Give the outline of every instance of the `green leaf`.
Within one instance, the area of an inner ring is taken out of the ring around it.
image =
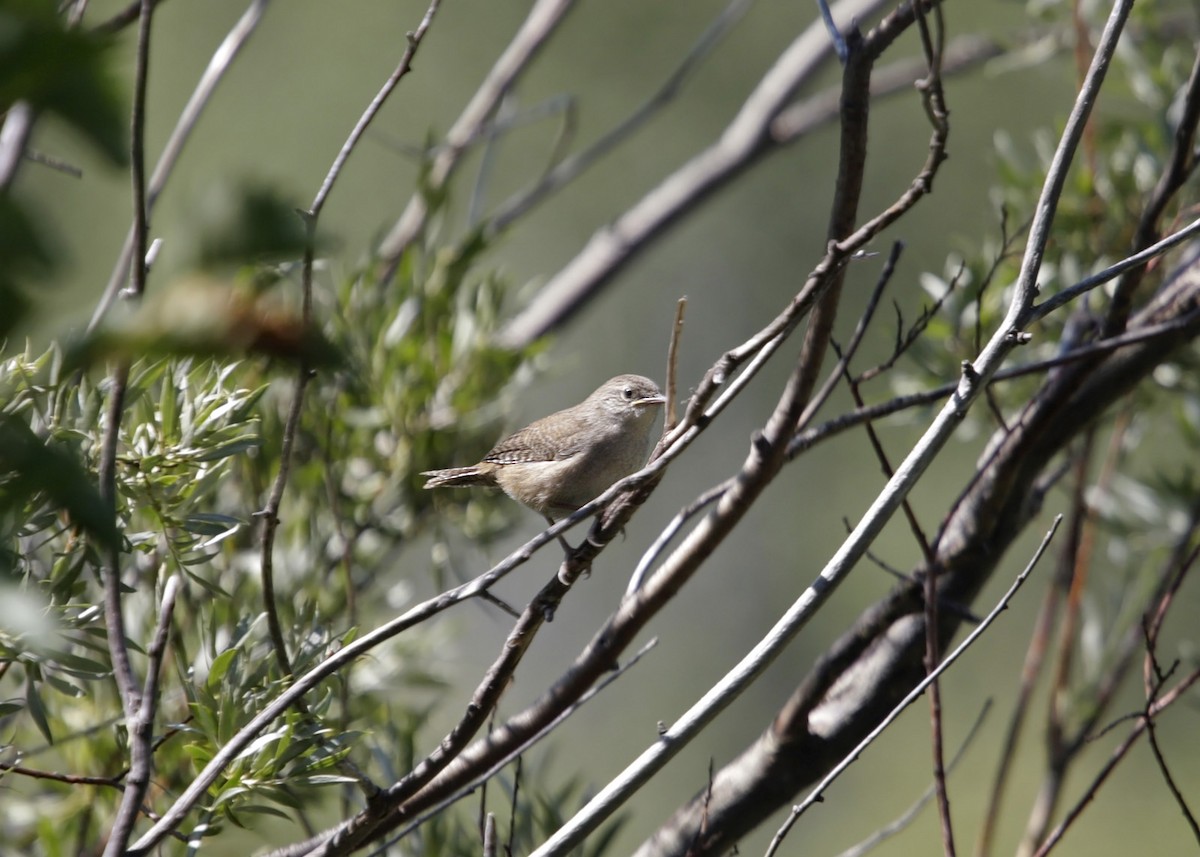
[[[9,413],[0,416],[0,472],[6,471],[12,475],[0,496],[0,509],[5,511],[5,506],[16,507],[39,494],[45,494],[55,506],[65,510],[74,523],[84,529],[103,546],[111,549],[119,547],[120,539],[111,508],[101,498],[88,473],[61,445],[42,442],[22,419]]]
[[[216,513],[193,513],[185,516],[183,523],[184,530],[198,535],[213,536],[221,535],[232,529],[239,527],[242,522],[230,516]]]
[[[231,648],[219,654],[214,660],[204,685],[208,691],[215,694],[220,690],[220,686],[225,676],[239,653],[237,649]]]
[[[195,457],[196,461],[204,462],[213,461],[240,454],[249,450],[258,448],[262,446],[262,439],[256,435],[243,435],[205,450]]]
[[[45,707],[37,684],[33,679],[33,674],[31,670],[26,677],[26,708],[38,729],[49,744],[54,744],[54,739],[49,724]]]
[[[55,113],[81,133],[116,165],[128,163],[127,123],[118,88],[108,68],[107,57],[112,41],[83,28],[65,28],[65,16],[56,15],[55,4],[41,0],[7,0],[0,8],[0,102],[5,108],[17,101],[28,101],[36,110]]]
[[[45,276],[53,267],[53,257],[48,246],[44,233],[17,202],[7,195],[0,198],[0,304],[6,308],[0,315],[0,339],[5,339],[28,312],[29,302],[18,285],[21,279],[32,276]]]

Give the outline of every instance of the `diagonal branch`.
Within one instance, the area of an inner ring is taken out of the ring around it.
[[[799,788],[840,757],[837,750],[849,750],[890,709],[892,689],[920,681],[925,623],[908,614],[924,610],[914,592],[908,586],[863,617],[858,628],[835,646],[796,693],[762,738],[715,776],[710,796],[697,797],[678,811],[642,850],[642,854],[721,853]],[[936,456],[1003,360],[1021,339],[1036,295],[1036,278],[1066,174],[1130,8],[1131,0],[1123,0],[1114,8],[1043,185],[1022,266],[1005,319],[974,363],[967,363],[956,390],[848,538],[812,584],[778,622],[769,639],[786,641],[796,634],[856,564],[920,476]],[[941,596],[967,604],[970,591],[961,587],[961,576],[979,570],[966,565],[958,578],[947,574]],[[941,538],[942,569],[952,569],[945,557],[963,549],[959,531],[947,530]],[[835,681],[852,689],[838,694],[816,723],[818,708]],[[721,681],[727,683],[765,653],[755,650]],[[993,487],[990,480],[1009,473],[996,470],[996,475],[973,485],[975,491]],[[996,562],[995,554],[983,560],[973,554],[970,558],[990,570]],[[942,614],[943,629],[956,627],[958,618]],[[977,506],[962,505],[956,517],[979,512]],[[1111,399],[1091,391],[1097,402]],[[882,644],[870,650],[867,645],[878,639]],[[1002,524],[988,516],[989,527]],[[1030,496],[1021,496],[1023,510]]]

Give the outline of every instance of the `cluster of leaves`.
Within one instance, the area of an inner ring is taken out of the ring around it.
[[[238,359],[170,353],[139,358],[131,366],[118,442],[117,509],[104,505],[93,486],[106,424],[109,383],[97,372],[72,371],[55,346],[43,354],[12,356],[0,365],[4,417],[48,458],[26,462],[3,482],[6,572],[2,602],[15,608],[0,617],[0,718],[6,730],[2,761],[32,768],[63,769],[112,780],[88,806],[101,819],[112,817],[126,753],[120,703],[112,681],[98,572],[101,552],[119,536],[125,617],[137,669],[146,663],[135,647],[150,638],[164,584],[174,574],[184,576],[163,684],[153,797],[177,794],[212,754],[286,685],[266,629],[260,580],[258,513],[278,469],[285,414],[294,393],[294,378],[257,354]],[[482,245],[473,244],[408,261],[388,289],[360,271],[327,291],[316,312],[327,321],[323,335],[344,356],[340,370],[319,372],[310,381],[274,557],[279,608],[293,670],[301,673],[356,636],[357,624],[385,619],[377,605],[363,617],[355,603],[398,606],[426,576],[427,562],[400,551],[429,522],[430,495],[420,489],[419,471],[487,447],[504,412],[496,400],[525,358],[490,347],[506,289],[495,275],[474,272]],[[347,781],[336,767],[353,745],[393,764],[430,742],[417,737],[432,706],[427,690],[441,686],[432,657],[438,631],[407,635],[363,665],[333,677],[307,700],[307,714],[290,713],[240,757],[214,788],[199,825],[210,836],[248,812],[280,814],[325,798],[322,787]],[[10,790],[5,802],[30,811],[5,813],[3,838],[10,843],[58,842],[65,854],[85,832],[68,821],[84,799],[80,788],[2,773]],[[510,522],[485,498],[463,517],[479,533],[495,534]],[[171,326],[152,314],[151,339],[171,343]],[[393,562],[402,556],[418,564],[402,572]],[[176,299],[194,280],[174,285]],[[17,613],[41,617],[22,624]]]
[[[0,7],[0,107],[7,110],[20,101],[32,112],[52,114],[65,121],[114,165],[126,164],[128,157],[126,112],[107,62],[112,42],[106,35],[66,27],[54,4],[37,0],[10,0]],[[6,308],[0,319],[0,335],[7,335],[20,321],[28,307],[22,283],[32,277],[47,278],[53,272],[55,258],[48,230],[28,203],[0,191],[0,300]]]
[[[480,264],[486,245],[477,235],[455,246],[410,253],[386,287],[370,267],[316,288],[317,328],[300,319],[297,258],[310,238],[290,205],[270,190],[247,182],[211,188],[187,234],[175,237],[195,272],[153,286],[136,308],[117,306],[104,325],[70,346],[8,356],[0,365],[0,772],[6,791],[0,853],[37,844],[43,853],[78,853],[101,835],[113,818],[128,760],[127,737],[112,672],[99,573],[105,553],[118,550],[126,628],[138,676],[167,579],[183,579],[163,674],[150,805],[167,804],[227,740],[288,684],[267,630],[260,576],[259,513],[279,469],[286,414],[296,390],[289,365],[311,368],[274,553],[277,606],[292,671],[304,672],[406,601],[428,576],[428,561],[402,551],[430,522],[431,495],[421,489],[420,470],[470,458],[492,443],[529,355],[492,347],[506,284]],[[433,653],[441,643],[437,628],[411,633],[328,680],[228,766],[190,827],[208,837],[255,814],[300,814],[348,780],[341,763],[349,753],[383,782],[398,778],[437,737],[424,734],[442,684]],[[109,37],[68,27],[50,4],[29,0],[0,9],[0,73],[0,102],[58,115],[119,166],[127,157],[125,107],[109,73]],[[36,218],[18,198],[0,194],[0,297],[7,308],[0,334],[22,319],[21,281],[53,274],[53,255]],[[115,509],[97,489],[97,467],[109,420],[105,361],[126,361],[131,366],[118,435]],[[458,506],[441,497],[471,536],[488,539],[509,526],[512,511],[484,496]],[[437,854],[474,849],[471,823],[447,818],[422,833]],[[540,806],[560,806],[525,783],[525,798]]]

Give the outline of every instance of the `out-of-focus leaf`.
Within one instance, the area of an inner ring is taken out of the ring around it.
[[[1,196],[0,201],[0,304],[6,308],[0,315],[0,340],[4,339],[28,313],[29,301],[19,286],[20,279],[29,276],[44,276],[52,268],[53,260],[42,233],[21,206],[9,196]]]
[[[26,683],[26,708],[38,729],[49,744],[54,744],[54,738],[48,721],[47,714],[37,683],[33,677],[33,670],[27,672]]]
[[[312,324],[305,324],[299,314],[268,295],[256,295],[222,280],[195,275],[153,292],[137,309],[126,314],[114,313],[103,326],[76,343],[67,351],[64,373],[110,358],[136,358],[175,354],[208,357],[239,357],[249,354],[260,354],[316,368],[341,364],[341,352]]]
[[[52,504],[66,512],[74,524],[80,527],[106,548],[118,547],[120,538],[111,508],[104,502],[86,470],[62,447],[42,442],[22,420],[10,414],[0,415],[0,509],[20,505],[35,494],[44,494]]]
[[[230,648],[218,655],[214,660],[207,677],[205,686],[211,692],[217,692],[227,672],[238,653],[237,649]]]
[[[127,124],[119,89],[108,69],[107,58],[111,40],[82,28],[66,29],[65,18],[55,13],[56,4],[42,0],[6,0],[0,6],[0,104],[6,107],[17,101],[27,101],[37,110],[54,113],[73,126],[115,164],[122,165],[128,161]]]
[[[194,246],[183,251],[193,257],[197,269],[211,271],[253,263],[274,262],[298,259],[306,246],[306,232],[303,221],[293,205],[275,190],[252,181],[214,183],[196,203],[188,234]]]

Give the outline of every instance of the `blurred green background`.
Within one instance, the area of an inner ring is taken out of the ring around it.
[[[662,239],[557,338],[543,359],[544,373],[522,398],[512,427],[576,401],[613,373],[638,372],[661,378],[676,299],[689,297],[680,364],[681,385],[692,386],[717,356],[761,327],[795,291],[821,252],[836,159],[836,132],[831,126],[761,164]],[[564,777],[579,767],[599,786],[654,740],[658,721],[671,722],[733,664],[812,579],[883,482],[863,437],[853,434],[792,464],[736,533],[652,628],[660,644],[650,657],[556,734],[553,769]],[[151,291],[185,270],[190,228],[215,186],[251,180],[272,185],[306,208],[357,117],[394,66],[426,7],[422,2],[292,0],[274,4],[212,101],[152,219],[151,234],[166,243],[148,284]],[[817,13],[812,3],[759,2],[667,109],[583,178],[518,224],[488,257],[526,295],[577,252],[591,235],[717,135],[772,60]],[[364,260],[413,192],[418,160],[404,152],[447,130],[530,6],[508,0],[445,1],[414,65],[348,165],[319,223],[332,261],[325,282]],[[887,236],[908,245],[891,290],[911,319],[926,298],[917,278],[999,231],[991,196],[995,134],[1004,130],[1031,154],[1030,132],[1060,123],[1071,103],[1074,74],[1069,55],[1005,67],[995,64],[947,83],[951,151],[931,197]],[[673,68],[723,4],[712,0],[582,3],[547,47],[515,93],[518,109],[572,98],[577,112],[577,144],[586,144],[638,105]],[[679,507],[741,465],[751,431],[762,422],[799,346],[796,339],[750,389],[751,403],[721,421],[678,466],[536,642],[502,708],[510,712],[534,697],[573,658],[616,603],[641,549]],[[30,336],[41,341],[85,324],[117,258],[131,216],[127,182],[50,119],[39,124],[31,145],[82,167],[82,181],[27,163],[16,188],[50,223],[61,265],[52,284],[39,284]],[[615,853],[627,852],[676,806],[704,786],[710,759],[720,767],[761,731],[816,655],[866,606],[893,586],[887,574],[865,563],[778,663],[638,797]],[[949,749],[955,749],[987,698],[998,703],[969,756],[949,780],[961,850],[972,844],[1047,565],[945,685]],[[807,816],[781,853],[828,854],[848,846],[902,812],[930,782],[927,707],[919,703]],[[200,73],[246,3],[227,0],[167,0],[155,14],[149,86],[147,151],[152,165]],[[1191,839],[1144,746],[1118,772],[1058,853],[1100,855],[1146,853],[1147,831],[1156,831],[1155,853],[1178,853]],[[865,214],[889,202],[906,187],[925,156],[929,132],[918,98],[909,91],[874,107]],[[452,629],[443,667],[463,689],[434,719],[438,729],[450,726],[506,634],[509,620],[470,602],[440,620]],[[490,207],[536,178],[552,146],[561,113],[523,127],[501,142],[483,188]],[[978,453],[983,438],[962,436],[918,487],[914,502],[927,528],[934,528]],[[1011,0],[947,3],[950,33],[981,32],[1016,45],[1029,25],[1025,5]],[[1037,782],[1042,747],[1030,737],[1014,774],[998,854],[1015,845]],[[925,855],[938,851],[935,814],[931,810],[876,854]],[[852,267],[838,333],[845,340],[878,273],[878,258]],[[482,556],[463,543],[456,561],[471,576],[542,526],[531,513],[512,536]],[[891,526],[873,549],[895,567],[908,568],[919,555],[904,526]],[[518,604],[553,572],[549,553],[500,587],[499,595]],[[443,230],[461,232],[479,165],[476,154],[460,174]],[[424,557],[411,550],[403,567],[380,569],[381,593],[407,581],[425,592]],[[929,416],[915,413],[885,426],[882,437],[898,459]],[[1100,111],[1138,111],[1136,100],[1116,92],[1105,96]],[[295,839],[299,831],[271,823],[254,842]],[[1005,564],[1015,576],[1040,536],[1040,528]],[[1175,771],[1185,792],[1200,790],[1200,765]],[[1163,742],[1186,743],[1177,718],[1161,725]],[[761,853],[774,824],[742,844],[741,853]],[[132,74],[132,32],[119,50],[125,83]],[[1010,580],[1003,574],[978,602],[983,613]],[[94,0],[88,18],[99,20],[124,4]],[[910,37],[889,58],[917,52]],[[1052,496],[1045,521],[1066,503]],[[847,405],[835,396],[827,416]]]

